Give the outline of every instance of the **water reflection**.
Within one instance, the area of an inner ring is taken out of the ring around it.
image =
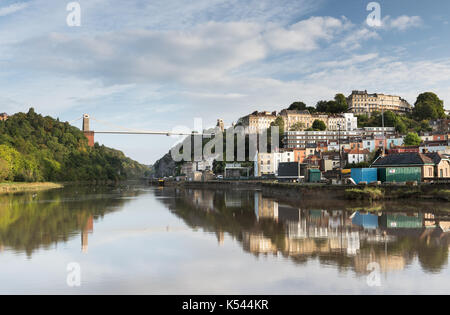
[[[81,252],[88,253],[89,236],[94,231],[94,222],[101,220],[104,216],[121,208],[127,201],[126,197],[132,197],[141,194],[139,190],[128,189],[111,191],[111,188],[90,188],[75,187],[62,190],[42,192],[35,194],[0,195],[0,253],[6,250],[11,250],[17,253],[25,253],[30,258],[37,249],[50,249],[59,243],[64,243],[75,237],[81,237]]]
[[[298,264],[304,264],[311,260],[317,260],[323,265],[331,265],[343,270],[352,270],[358,275],[368,274],[367,265],[372,262],[378,263],[383,273],[406,269],[416,258],[425,272],[440,273],[448,263],[450,231],[450,216],[446,204],[427,203],[419,205],[389,203],[367,207],[332,201],[328,203],[323,200],[307,201],[299,203],[280,202],[272,198],[267,198],[260,192],[251,192],[236,190],[224,191],[165,189],[155,193],[159,196],[176,196],[176,198],[159,198],[167,207],[193,229],[202,229],[216,234],[219,244],[223,244],[226,233],[239,242],[245,251],[256,256],[265,255],[274,255],[284,257]]]

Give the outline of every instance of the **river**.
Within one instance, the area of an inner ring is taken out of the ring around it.
[[[91,188],[70,187],[61,190],[0,196],[0,294],[429,294],[450,293],[450,270],[448,266],[450,237],[450,204],[433,202],[360,204],[323,199],[293,201],[270,198],[257,191],[160,188],[136,185],[125,185],[118,188],[99,187]]]

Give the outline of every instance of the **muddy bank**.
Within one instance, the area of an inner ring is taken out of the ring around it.
[[[399,185],[384,185],[373,187],[339,185],[313,184],[294,184],[269,182],[217,181],[212,182],[186,182],[176,184],[189,188],[216,189],[237,189],[260,190],[266,195],[284,199],[305,199],[332,200],[358,200],[365,201],[388,200],[402,200],[404,199],[425,200],[446,202],[450,201],[450,184],[444,184],[411,186]]]
[[[0,183],[0,194],[16,193],[25,192],[31,192],[47,190],[54,189],[59,189],[64,187],[64,185],[56,183],[51,183],[45,182],[43,183]]]

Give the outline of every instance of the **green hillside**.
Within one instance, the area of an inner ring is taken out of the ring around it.
[[[71,181],[96,180],[121,180],[139,177],[150,170],[146,167],[126,157],[122,152],[96,144],[94,148],[90,148],[82,131],[66,122],[64,123],[51,117],[44,117],[38,114],[32,108],[26,113],[17,113],[5,121],[0,121],[0,181],[36,182],[45,181]]]

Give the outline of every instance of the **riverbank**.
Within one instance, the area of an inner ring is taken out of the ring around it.
[[[64,187],[64,185],[62,184],[56,183],[44,182],[42,183],[0,183],[0,194],[16,193],[23,192],[32,192],[48,190],[55,189],[60,189]]]
[[[450,201],[450,184],[433,184],[435,185],[424,184],[416,186],[399,185],[382,185],[373,187],[363,186],[336,185],[316,184],[299,184],[252,181],[248,182],[244,181],[213,181],[211,182],[186,182],[177,184],[189,188],[218,189],[257,189],[269,196],[286,199],[307,199],[325,199],[373,201],[410,199],[421,200],[429,200],[446,202]]]

